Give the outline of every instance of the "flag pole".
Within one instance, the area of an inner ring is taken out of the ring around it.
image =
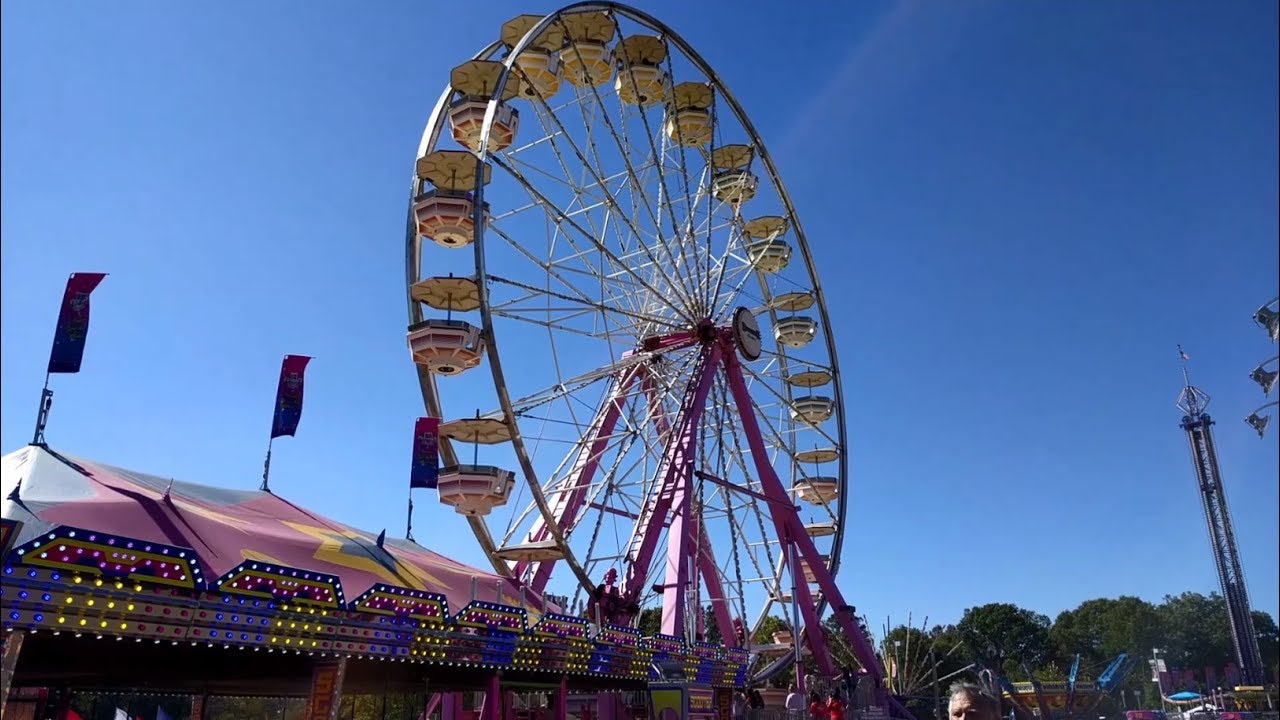
[[[47,423],[52,402],[53,393],[49,388],[49,384],[51,376],[51,372],[46,372],[46,376],[43,385],[37,419],[33,436],[32,445],[45,446],[44,431]]]
[[[413,537],[412,532],[412,525],[414,505],[412,499],[412,488],[410,488],[408,502],[407,522],[406,531],[406,539],[412,542],[416,542]]]
[[[271,493],[269,486],[269,476],[271,464],[272,448],[274,437],[269,439],[268,446],[264,463],[263,479],[260,487],[260,491]]]

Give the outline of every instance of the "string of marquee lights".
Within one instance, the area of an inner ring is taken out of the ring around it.
[[[524,608],[486,601],[473,601],[452,615],[444,595],[381,583],[347,602],[339,577],[304,569],[247,561],[216,579],[207,579],[197,553],[189,549],[76,528],[58,527],[6,552],[0,594],[4,629],[164,643],[325,656],[340,656],[464,667],[618,678],[641,681],[652,678],[654,658],[679,662],[699,681],[724,686],[741,686],[745,680],[748,651],[705,643],[690,645],[675,636],[642,637],[637,629],[612,625],[595,626],[582,618],[548,612],[531,625]],[[16,521],[4,520],[4,540],[11,543],[21,526]]]

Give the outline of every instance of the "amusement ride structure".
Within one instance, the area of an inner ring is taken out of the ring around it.
[[[829,608],[885,705],[880,661],[835,580],[845,528],[848,469],[839,366],[815,261],[788,193],[751,120],[708,63],[673,30],[643,12],[611,2],[587,2],[543,16],[523,15],[503,24],[498,39],[453,69],[420,141],[406,239],[409,342],[428,415],[440,418],[438,497],[466,516],[496,573],[603,626],[633,626],[644,607],[661,608],[661,634],[693,643],[713,634],[729,646],[744,646],[771,610],[798,617],[795,653],[756,667],[756,681],[800,661],[812,675],[837,675],[819,620]]]
[[[1207,411],[1211,396],[1190,383],[1186,354],[1179,349],[1183,362],[1184,387],[1177,398],[1177,406],[1184,414],[1180,425],[1187,436],[1220,585],[1227,606],[1231,636],[1242,683],[1247,686],[1261,685],[1266,677],[1253,620],[1246,582],[1224,488],[1212,431],[1213,422]]]

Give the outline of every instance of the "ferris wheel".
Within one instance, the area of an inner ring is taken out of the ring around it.
[[[406,248],[410,346],[428,414],[441,418],[439,496],[464,516],[497,571],[543,597],[561,597],[564,612],[586,612],[598,622],[633,625],[644,608],[660,608],[663,634],[741,644],[767,615],[796,612],[818,669],[833,671],[818,622],[829,604],[853,641],[863,666],[879,674],[879,663],[835,583],[846,520],[848,464],[839,368],[816,263],[787,192],[751,121],[705,60],[667,26],[640,11],[610,2],[589,2],[505,22],[496,41],[453,69],[421,139],[410,203]]]

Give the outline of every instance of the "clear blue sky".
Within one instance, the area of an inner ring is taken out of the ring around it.
[[[828,12],[771,12],[738,2],[644,4],[701,49],[748,110],[779,163],[819,260],[840,345],[852,449],[852,497],[842,585],[877,627],[885,615],[954,621],[967,606],[1000,599],[1052,614],[1091,597],[1215,590],[1216,583],[1175,399],[1180,381],[1175,343],[1192,354],[1194,380],[1212,394],[1223,466],[1255,606],[1277,613],[1277,432],[1261,442],[1239,419],[1263,399],[1246,373],[1274,351],[1248,315],[1277,292],[1277,3],[1260,0],[1229,2],[827,4]],[[406,193],[419,133],[450,68],[493,39],[516,3],[374,3],[362,10],[328,0],[316,3],[4,3],[3,8],[2,447],[9,451],[28,441],[63,282],[70,271],[111,272],[94,296],[92,328],[82,374],[58,377],[49,443],[68,452],[186,480],[248,488],[258,485],[280,356],[313,354],[299,436],[277,443],[272,485],[281,493],[360,527],[402,529],[411,422],[422,406],[404,340],[403,234]],[[417,539],[467,561],[482,562],[462,520],[422,497]]]

